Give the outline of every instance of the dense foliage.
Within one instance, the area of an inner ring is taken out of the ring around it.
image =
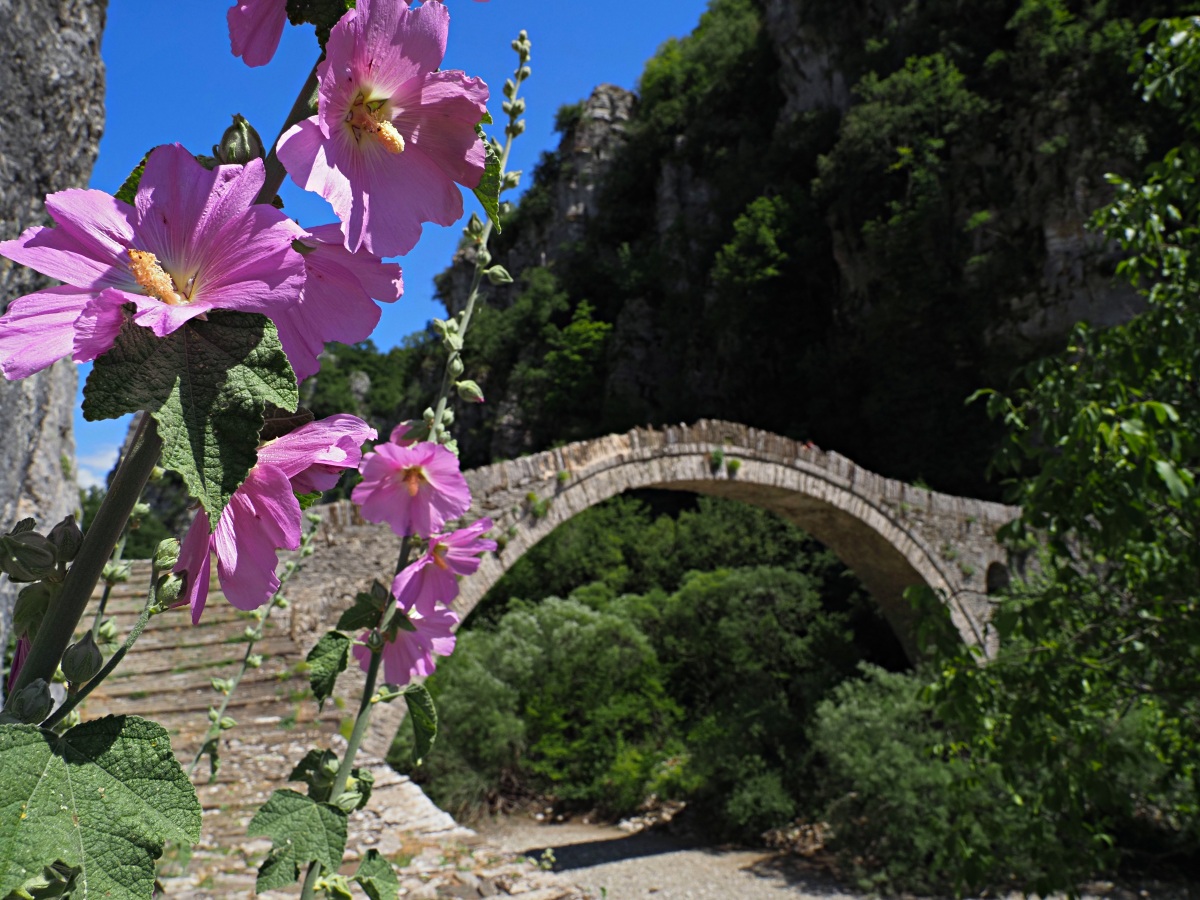
[[[1139,102],[1125,68],[1139,48],[1138,22],[1178,4],[1055,0],[987,0],[963,17],[960,3],[885,4],[865,16],[833,3],[806,3],[796,12],[808,55],[825,54],[848,90],[789,108],[779,52],[756,0],[715,0],[691,36],[667,42],[645,67],[637,106],[579,243],[554,247],[555,184],[571,178],[570,130],[580,127],[580,108],[567,107],[558,122],[567,132],[563,152],[547,154],[494,250],[534,263],[513,271],[519,282],[476,334],[475,354],[487,364],[486,391],[493,400],[463,446],[470,463],[647,423],[725,417],[836,447],[875,471],[961,493],[994,492],[981,475],[1000,437],[980,406],[964,407],[962,401],[982,384],[1004,384],[1020,361],[1054,346],[1067,326],[1054,313],[1108,289],[1106,248],[1082,233],[1088,215],[1108,197],[1105,171],[1132,173],[1179,136],[1173,120]],[[548,414],[535,371],[566,342],[571,347]],[[537,249],[553,258],[538,267]]]
[[[573,518],[523,558],[493,590],[472,627],[460,634],[460,647],[427,684],[441,711],[439,751],[414,772],[438,801],[461,813],[534,796],[612,814],[630,813],[650,795],[691,799],[715,833],[749,838],[790,820],[814,798],[807,730],[821,700],[864,659],[896,667],[906,665],[899,644],[850,575],[801,533],[758,509],[704,498],[693,508],[655,514],[644,499],[618,498]],[[572,582],[580,586],[564,600],[551,594]],[[406,760],[408,736],[402,734],[394,759]]]

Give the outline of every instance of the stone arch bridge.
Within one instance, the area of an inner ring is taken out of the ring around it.
[[[684,491],[739,500],[773,511],[825,544],[862,580],[911,654],[916,622],[903,591],[922,582],[940,593],[963,640],[991,650],[989,589],[1008,582],[1008,555],[996,538],[997,530],[1016,516],[1016,507],[948,495],[878,476],[834,452],[739,424],[705,419],[696,424],[632,431],[570,445],[466,472],[474,500],[470,517],[489,516],[497,523],[492,534],[505,536],[502,551],[486,556],[476,574],[464,580],[454,608],[464,619],[515,561],[556,527],[586,509],[625,491],[648,488]],[[316,552],[289,593],[295,605],[293,634],[307,633],[309,645],[337,619],[337,613],[376,573],[389,574],[394,566],[398,540],[387,527],[363,522],[348,501],[323,507],[324,520]],[[395,728],[396,720],[381,715],[368,744],[382,754]]]
[[[940,593],[963,639],[990,649],[988,588],[1006,582],[1008,559],[995,534],[1018,510],[998,504],[945,495],[880,477],[831,452],[742,425],[703,420],[694,425],[632,431],[575,444],[467,472],[474,499],[472,516],[491,516],[507,542],[501,551],[484,557],[478,573],[463,581],[456,608],[465,618],[510,565],[557,526],[587,508],[625,491],[643,488],[672,489],[741,500],[775,512],[809,532],[836,553],[872,593],[904,643],[912,647],[913,615],[902,595],[908,586],[924,583]],[[218,779],[207,785],[204,770],[196,777],[205,817],[205,843],[217,864],[233,849],[245,849],[245,823],[280,781],[281,759],[295,762],[311,744],[337,746],[363,678],[355,665],[339,681],[339,700],[319,711],[308,696],[303,657],[358,591],[393,572],[399,541],[387,527],[363,522],[348,502],[319,507],[323,519],[314,552],[288,586],[289,608],[273,613],[260,646],[267,660],[244,680],[228,710],[239,726],[228,734]],[[201,625],[191,626],[185,611],[156,616],[122,665],[88,701],[85,716],[131,712],[151,717],[169,729],[178,757],[190,762],[207,726],[206,711],[215,698],[209,678],[230,676],[241,659],[246,615],[219,601],[216,581]],[[456,828],[455,823],[429,803],[415,786],[382,764],[405,707],[394,702],[377,708],[365,746],[365,764],[376,765],[378,800],[351,819],[351,845],[380,847],[395,833],[431,834]],[[132,623],[141,604],[136,579],[119,591],[109,606],[122,628]],[[244,886],[230,883],[211,896],[229,896]]]

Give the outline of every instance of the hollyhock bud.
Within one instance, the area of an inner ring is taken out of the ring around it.
[[[64,653],[61,662],[61,668],[69,683],[77,685],[84,684],[93,678],[101,669],[104,663],[103,655],[94,640],[90,629],[80,641],[70,645]]]
[[[59,523],[52,528],[48,536],[49,542],[55,546],[56,558],[59,563],[64,563],[72,561],[78,552],[83,540],[82,531],[76,523],[73,515],[68,515]]]
[[[36,725],[46,718],[53,707],[53,699],[48,683],[39,677],[12,697],[8,712],[20,723]]]
[[[14,582],[26,582],[37,581],[54,573],[56,567],[57,551],[53,544],[44,536],[32,531],[23,531],[0,536],[0,546],[4,554],[0,557],[0,565]]]
[[[456,383],[456,389],[460,398],[467,402],[483,403],[485,399],[482,391],[478,384],[472,380],[465,380]]]
[[[162,571],[173,568],[178,560],[180,553],[180,542],[174,538],[168,538],[160,542],[156,549],[154,557],[154,566],[156,570]]]
[[[250,123],[241,114],[235,114],[231,125],[225,130],[219,144],[213,147],[213,154],[221,164],[232,164],[245,165],[253,159],[265,158],[266,152],[260,136]]]

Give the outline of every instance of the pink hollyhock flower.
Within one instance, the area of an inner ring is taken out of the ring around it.
[[[474,188],[485,169],[485,149],[474,128],[486,113],[487,85],[458,71],[438,71],[446,49],[449,13],[441,2],[428,2],[413,10],[402,0],[361,0],[332,29],[320,70],[318,115],[300,122],[282,136],[276,152],[295,182],[305,189],[318,193],[330,202],[345,228],[345,246],[353,251],[363,247],[382,257],[408,253],[420,238],[422,222],[451,225],[464,214],[459,184]]]
[[[427,615],[435,610],[438,603],[449,605],[458,594],[457,576],[472,575],[480,566],[479,554],[496,550],[496,541],[481,538],[493,525],[491,518],[482,518],[467,528],[443,535],[435,535],[429,539],[429,548],[426,554],[403,569],[394,579],[392,591],[402,609],[415,609]]]
[[[227,11],[227,22],[233,56],[241,57],[246,64],[253,67],[265,65],[272,59],[277,49],[287,17],[287,0],[241,0]]]
[[[426,616],[415,610],[408,611],[409,622],[415,627],[415,631],[398,629],[393,639],[384,645],[382,652],[385,682],[400,686],[431,674],[435,668],[434,656],[449,656],[455,648],[456,638],[453,632],[459,622],[457,615],[442,608]],[[365,672],[369,666],[371,653],[364,644],[368,635],[364,632],[352,651]]]
[[[187,573],[184,594],[191,607],[193,624],[199,620],[207,598],[212,552],[217,553],[219,581],[227,599],[238,609],[252,610],[266,603],[281,583],[275,573],[278,549],[296,550],[300,545],[302,514],[295,494],[331,489],[342,470],[355,467],[360,462],[362,442],[375,438],[376,432],[357,417],[342,414],[311,423],[259,447],[257,462],[222,513],[214,534],[210,532],[209,517],[200,509],[184,539],[174,572]]]
[[[285,346],[297,378],[301,380],[318,371],[320,354],[326,342],[334,341],[352,345],[369,337],[380,319],[380,310],[372,298],[388,303],[396,301],[403,293],[403,280],[400,265],[384,262],[363,249],[355,253],[347,251],[339,224],[331,224],[308,229],[308,233],[293,245],[303,257],[305,269],[305,283],[299,303],[276,314],[275,321],[281,333],[287,332],[289,340]]]
[[[386,522],[401,537],[416,535],[426,538],[441,528],[447,521],[463,515],[471,504],[470,490],[460,470],[458,458],[446,448],[430,442],[423,442],[407,447],[386,443],[379,444],[363,458],[360,469],[363,479],[353,490],[351,500],[360,506],[362,517],[371,522]]]
[[[92,360],[110,349],[123,322],[123,304],[134,304],[134,321],[163,338],[191,319],[218,308],[260,313],[272,318],[296,303],[304,282],[304,261],[291,244],[305,233],[274,206],[253,202],[264,181],[263,163],[257,159],[245,166],[220,166],[209,172],[178,144],[159,147],[148,158],[133,207],[96,190],[67,190],[47,196],[46,207],[59,228],[31,227],[15,240],[0,242],[0,254],[67,284],[18,297],[0,320],[0,368],[7,379],[21,379],[68,355],[78,362]],[[299,337],[287,323],[278,323],[285,352],[295,351]]]

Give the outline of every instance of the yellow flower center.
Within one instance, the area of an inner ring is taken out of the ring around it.
[[[446,545],[442,544],[437,544],[433,549],[431,556],[434,564],[443,570],[449,570],[449,564],[445,561],[444,557],[447,551]]]
[[[405,150],[405,141],[391,121],[387,118],[384,99],[368,100],[360,91],[347,113],[345,120],[350,128],[356,142],[361,143],[364,135],[372,135],[389,153],[398,154]]]
[[[175,282],[165,271],[154,254],[148,251],[130,249],[126,251],[130,259],[130,268],[135,280],[147,294],[169,305],[184,305],[190,300],[177,292]]]
[[[401,470],[400,479],[406,486],[411,498],[416,496],[422,483],[427,481],[423,467],[419,466],[412,466]]]

